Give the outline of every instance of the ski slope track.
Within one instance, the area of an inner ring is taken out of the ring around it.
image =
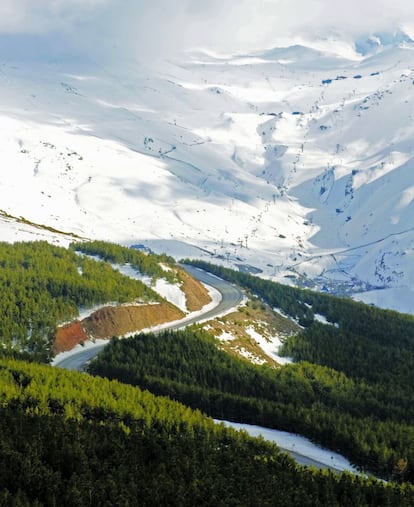
[[[216,55],[199,49],[149,69],[135,62],[106,66],[81,57],[56,60],[44,54],[30,60],[23,49],[15,53],[0,40],[0,212],[0,233],[3,240],[45,239],[63,242],[69,241],[50,229],[73,233],[81,237],[107,239],[125,244],[139,244],[180,257],[198,257],[248,270],[276,280],[353,296],[378,305],[414,314],[414,44],[409,36],[401,32],[351,41],[321,37],[295,45],[248,54]],[[19,222],[10,217],[24,217]]]

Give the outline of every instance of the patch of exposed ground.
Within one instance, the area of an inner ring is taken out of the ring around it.
[[[188,311],[192,312],[201,310],[205,305],[209,304],[212,300],[207,289],[202,283],[191,276],[184,269],[178,268],[177,270],[182,281],[181,288],[185,295],[186,299],[186,306]]]
[[[58,328],[52,348],[53,355],[70,350],[78,344],[90,339],[108,339],[114,336],[119,336],[135,332],[164,323],[181,319],[185,316],[183,312],[168,302],[163,302],[159,304],[127,306],[129,305],[103,307],[81,321],[75,321],[62,327]]]
[[[163,302],[159,304],[132,306],[113,306],[105,307],[97,311],[82,321],[83,328],[90,337],[104,339],[140,331],[140,330],[167,322],[181,319],[185,316],[183,312],[168,302]]]
[[[275,343],[275,349],[277,349],[278,343],[283,341],[289,336],[297,333],[300,329],[298,325],[289,319],[273,311],[266,305],[258,301],[249,301],[245,307],[240,307],[238,311],[229,314],[225,316],[208,322],[202,327],[215,336],[219,341],[219,347],[224,350],[233,355],[244,358],[249,361],[258,364],[268,364],[276,367],[280,364],[264,350],[256,339],[251,335],[256,333],[262,336],[264,340],[270,344]]]
[[[75,321],[58,329],[56,335],[54,343],[52,349],[53,354],[55,355],[61,352],[64,352],[72,349],[78,344],[88,340],[88,337],[84,330],[82,325],[80,321]]]

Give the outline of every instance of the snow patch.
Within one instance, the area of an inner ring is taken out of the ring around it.
[[[170,284],[167,280],[160,278],[162,279],[157,279],[155,283],[152,287],[154,290],[168,301],[177,307],[184,312],[188,312],[186,304],[186,297],[179,284]]]
[[[177,307],[185,313],[187,313],[186,298],[184,293],[178,283],[173,285],[163,278],[158,278],[154,284],[151,277],[143,274],[133,268],[130,264],[118,265],[113,264],[113,267],[126,276],[141,281],[160,295],[165,299]],[[164,265],[163,270],[168,271],[168,267]]]
[[[215,337],[220,341],[223,342],[228,342],[232,341],[236,339],[236,337],[232,334],[223,330],[222,330],[221,334]]]
[[[335,323],[329,322],[326,317],[320,314],[315,313],[314,316],[314,320],[323,324],[333,326],[337,328],[339,327],[339,324]]]
[[[292,363],[294,359],[287,357],[283,357],[278,355],[278,351],[282,344],[281,340],[276,336],[270,336],[266,337],[257,332],[252,326],[246,328],[246,331],[256,342],[266,355],[267,355],[273,359],[279,364],[284,365]]]
[[[329,450],[319,447],[306,438],[296,434],[262,427],[253,425],[243,424],[226,421],[220,421],[216,420],[216,422],[222,422],[227,426],[231,427],[237,430],[243,430],[253,437],[261,436],[266,440],[276,443],[282,450],[290,451],[306,457],[310,459],[339,471],[349,471],[355,473],[359,472],[346,458],[339,454]]]
[[[251,363],[261,365],[266,363],[267,362],[263,359],[258,357],[254,354],[243,347],[239,347],[241,348],[237,348],[237,352],[243,357],[244,357],[250,361]]]

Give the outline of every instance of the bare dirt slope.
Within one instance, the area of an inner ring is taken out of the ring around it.
[[[180,319],[185,316],[181,311],[169,303],[165,302],[158,304],[131,306],[105,307],[95,312],[89,317],[82,321],[83,327],[88,335],[94,338],[109,338],[137,331],[163,323]]]
[[[69,324],[61,327],[57,330],[54,343],[52,349],[53,354],[55,355],[61,352],[63,352],[73,349],[77,344],[88,340],[88,337],[84,330],[81,322],[77,320]]]
[[[134,332],[166,322],[170,322],[184,317],[183,312],[168,302],[164,302],[159,304],[155,304],[135,306],[110,306],[101,308],[88,317],[80,321],[75,321],[58,329],[56,335],[53,350],[54,354],[72,349],[76,345],[89,339],[108,339],[114,336],[119,336]]]

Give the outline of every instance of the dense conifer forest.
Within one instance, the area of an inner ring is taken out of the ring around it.
[[[245,288],[271,306],[300,322],[304,327],[302,332],[286,340],[281,352],[294,358],[299,362],[272,373],[276,383],[271,396],[255,395],[260,399],[271,400],[272,407],[256,402],[248,417],[241,411],[234,420],[247,420],[279,428],[297,431],[346,455],[356,464],[383,477],[414,481],[414,396],[412,390],[414,383],[414,317],[376,308],[346,299],[283,285],[200,261],[191,261],[196,265]],[[255,367],[263,379],[269,377],[268,369]],[[326,325],[314,319],[320,314],[328,320]],[[275,407],[275,401],[282,402],[281,406]]]
[[[158,296],[140,282],[121,275],[108,263],[129,264],[152,277],[170,277],[175,282],[177,275],[160,267],[174,264],[168,257],[151,255],[103,242],[77,243],[66,249],[40,242],[8,244],[0,243],[0,295],[2,357],[0,364],[0,505],[81,505],[197,505],[341,506],[414,506],[414,396],[411,389],[414,378],[414,320],[411,316],[385,311],[344,299],[288,287],[213,265],[196,264],[239,285],[303,325],[302,331],[286,340],[282,350],[298,362],[283,367],[257,366],[222,352],[216,339],[198,326],[174,333],[138,335],[130,340],[113,339],[103,354],[89,366],[94,376],[63,371],[34,362],[47,360],[57,323],[75,318],[79,308],[114,301],[121,302],[157,300]],[[300,467],[273,445],[215,424],[203,414],[297,432],[345,455],[359,467],[391,482],[387,483],[346,473],[340,474]],[[319,314],[327,319],[328,324],[318,323]]]
[[[176,273],[170,270],[163,269],[162,264],[166,266],[175,264],[174,259],[166,255],[148,254],[142,252],[136,249],[124,247],[118,244],[101,241],[92,241],[88,242],[71,243],[70,249],[89,255],[97,256],[102,259],[111,263],[123,265],[128,263],[135,269],[141,273],[151,276],[153,279],[164,278],[171,283],[175,283],[177,277]]]
[[[299,506],[303,507],[392,506],[409,507],[414,501],[413,487],[387,484],[345,473],[338,474],[299,467],[274,445],[215,424],[200,413],[170,400],[114,381],[40,365],[3,358],[0,362],[0,449],[0,505],[33,506],[114,506],[195,506]]]
[[[30,352],[39,359],[46,360],[50,357],[50,351],[57,325],[78,317],[79,308],[111,302],[150,301],[159,301],[160,297],[141,282],[122,275],[107,263],[76,254],[74,250],[51,245],[46,242],[24,242],[12,244],[0,243],[0,341],[3,348]]]
[[[261,425],[302,434],[329,448],[340,452],[361,468],[384,478],[398,481],[413,480],[412,463],[414,459],[414,426],[412,420],[414,396],[409,389],[394,397],[392,387],[354,380],[342,373],[328,367],[302,362],[275,369],[251,364],[218,349],[214,339],[204,331],[190,329],[173,333],[168,331],[158,335],[139,335],[126,341],[113,341],[88,367],[91,373],[139,386],[159,395],[166,395],[216,418]]]

